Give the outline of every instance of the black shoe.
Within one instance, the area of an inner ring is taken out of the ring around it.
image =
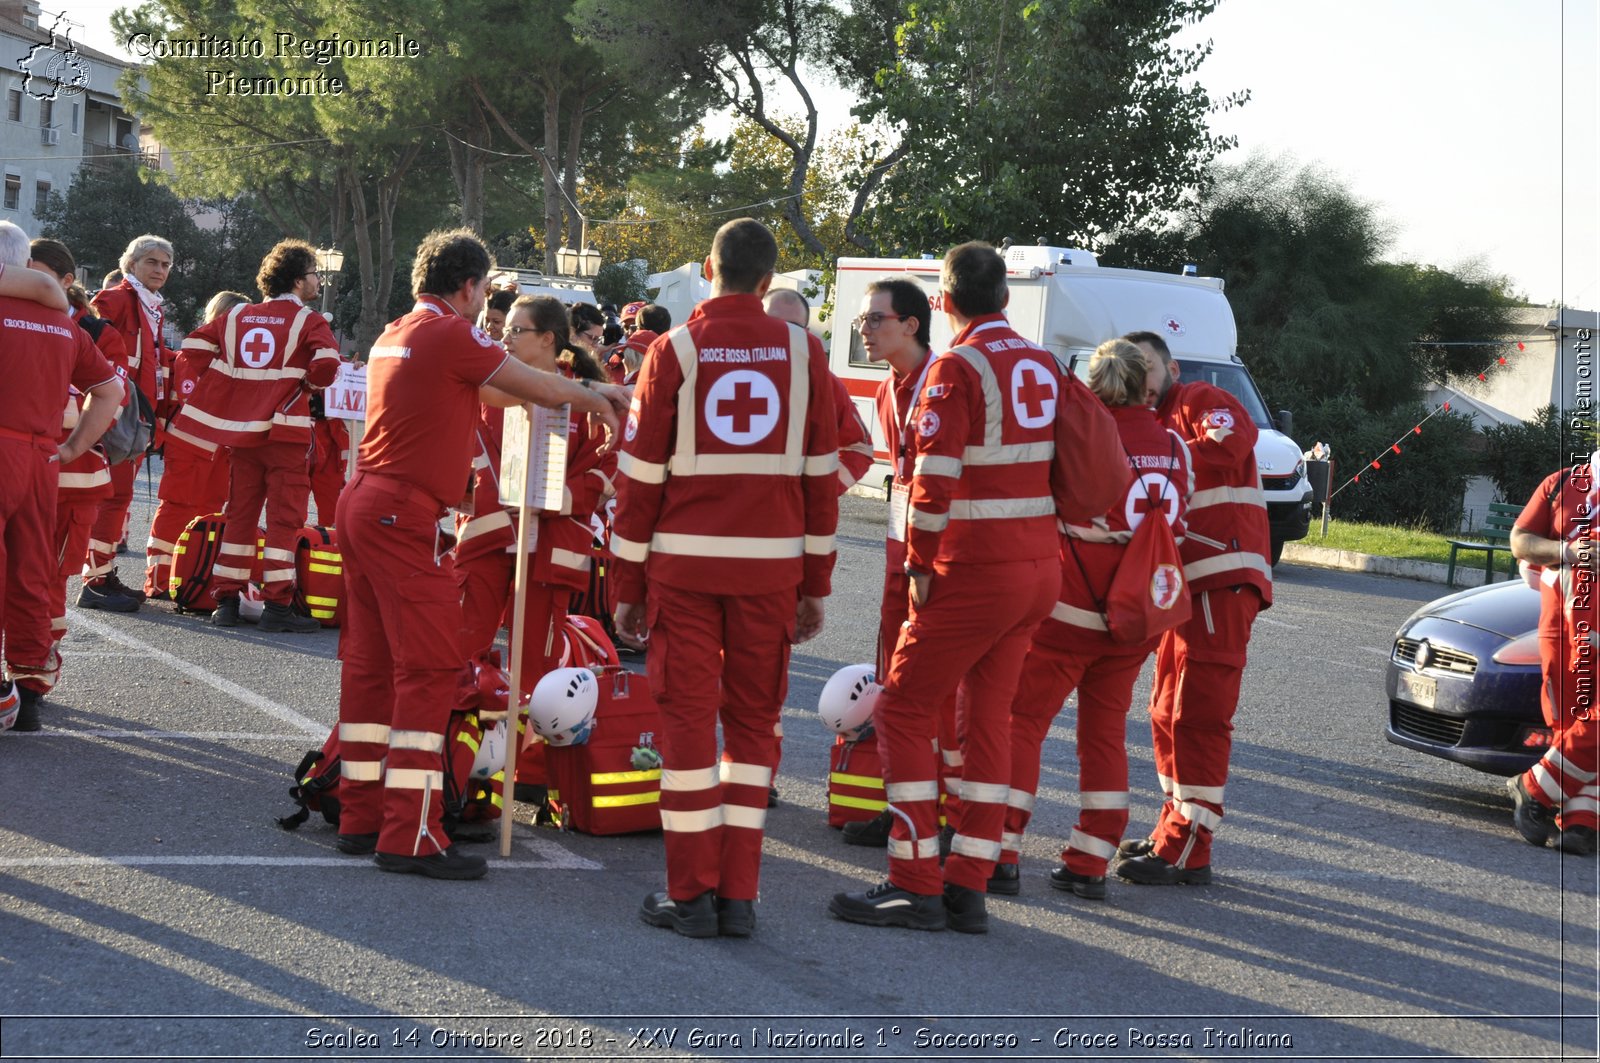
[[[840,893],[835,895],[829,903],[829,912],[842,920],[865,925],[909,928],[923,930],[944,930],[948,924],[944,896],[911,893],[886,881],[864,892]]]
[[[1071,871],[1064,864],[1052,870],[1049,877],[1052,888],[1071,892],[1078,896],[1088,899],[1104,900],[1107,895],[1106,881],[1104,876],[1092,876],[1080,875]]]
[[[102,589],[132,599],[138,603],[143,603],[147,597],[142,590],[129,587],[121,582],[118,570],[114,566],[102,581]]]
[[[43,696],[38,692],[18,685],[16,689],[20,700],[18,713],[11,730],[24,733],[36,732],[41,729],[39,706]]]
[[[950,930],[962,933],[977,934],[987,933],[988,921],[985,896],[982,892],[948,882],[944,887],[942,900],[946,911],[947,925]]]
[[[416,873],[432,878],[456,880],[467,880],[482,878],[487,873],[487,862],[483,857],[464,855],[453,845],[445,850],[424,856],[412,856],[377,852],[374,859],[379,869],[400,873]]]
[[[641,907],[640,918],[649,925],[672,929],[682,936],[693,938],[713,938],[719,934],[719,917],[713,892],[708,891],[691,900],[679,902],[672,899],[666,891],[658,891],[647,895]]]
[[[775,786],[768,786],[767,808],[772,808],[777,806],[779,802],[779,795]]]
[[[849,822],[843,825],[841,833],[844,843],[865,847],[886,848],[893,819],[892,813],[884,810],[871,820]]]
[[[1117,850],[1117,859],[1126,859],[1148,855],[1154,851],[1154,837],[1147,837],[1142,839],[1126,840],[1120,843]]]
[[[1200,885],[1210,884],[1213,879],[1210,865],[1194,868],[1181,868],[1166,861],[1153,853],[1121,861],[1115,869],[1118,877],[1140,884],[1167,885],[1179,884]]]
[[[279,603],[267,602],[264,606],[262,615],[257,625],[258,630],[264,632],[281,632],[305,634],[322,631],[322,624],[314,618],[296,613],[291,606]]]
[[[76,605],[80,608],[87,609],[96,609],[121,613],[135,613],[140,607],[140,601],[115,592],[110,588],[108,579],[97,583],[83,583]]]
[[[1011,896],[1020,895],[1020,874],[1019,865],[1015,863],[997,863],[993,874],[988,881],[986,890],[990,894]]]
[[[1540,803],[1525,787],[1522,776],[1518,775],[1507,781],[1507,788],[1514,803],[1513,824],[1522,837],[1531,845],[1543,847],[1550,835],[1553,825],[1553,810]]]
[[[1595,829],[1584,826],[1574,826],[1559,831],[1553,840],[1554,847],[1567,853],[1583,856],[1591,856],[1596,852],[1597,833]]]
[[[352,855],[369,855],[374,853],[379,836],[378,832],[362,834],[339,834],[334,845],[341,852]]]
[[[753,901],[716,898],[718,932],[721,936],[736,937],[750,937],[755,927],[756,919]]]
[[[230,628],[237,627],[240,621],[239,608],[239,597],[235,595],[221,600],[211,615],[210,623],[215,626]]]
[[[947,824],[940,828],[938,839],[939,860],[942,865],[951,853],[956,830],[954,826]]]

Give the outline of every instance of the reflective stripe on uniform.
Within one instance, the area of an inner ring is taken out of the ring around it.
[[[959,478],[962,472],[962,459],[946,456],[923,454],[916,458],[913,472],[914,476],[940,476],[952,478]]]
[[[765,788],[771,784],[772,769],[768,767],[723,760],[719,766],[719,780],[725,784],[751,786]]]
[[[991,466],[1021,464],[1049,461],[1054,457],[1054,441],[1015,444],[1001,444],[965,447],[962,460],[968,465],[977,466]]]
[[[1176,804],[1175,811],[1185,819],[1195,826],[1203,827],[1214,832],[1220,825],[1222,815],[1203,805],[1185,801],[1180,801]]]
[[[1556,749],[1550,749],[1544,759],[1565,775],[1585,784],[1594,782],[1597,778],[1596,774],[1584,770],[1572,762]]]
[[[1109,860],[1116,856],[1118,846],[1103,839],[1085,833],[1074,828],[1069,837],[1066,847],[1102,859]]]
[[[442,752],[444,747],[444,736],[436,732],[394,729],[390,732],[389,741],[390,748],[396,750],[412,750],[433,753]]]
[[[773,560],[799,558],[804,554],[804,537],[753,537],[698,535],[660,532],[652,536],[649,551],[682,556]],[[613,547],[619,557],[626,556]]]
[[[492,532],[512,528],[511,515],[503,509],[486,515],[472,518],[458,532],[458,543],[466,543],[478,537]]]
[[[1123,810],[1129,808],[1129,796],[1127,791],[1081,791],[1079,797],[1079,805],[1082,810]]]
[[[949,519],[963,520],[1016,519],[1054,515],[1055,503],[1053,497],[1035,497],[1030,498],[998,499],[955,499],[950,502]]]
[[[1008,784],[978,782],[968,778],[963,778],[961,784],[961,797],[964,802],[973,803],[998,804],[1006,804],[1010,788]]]
[[[1069,625],[1089,630],[1102,631],[1108,630],[1106,621],[1103,615],[1058,601],[1052,608],[1050,618]]]
[[[1024,812],[1032,812],[1036,802],[1036,795],[1027,791],[1015,788],[1011,788],[1008,793],[1006,799],[1007,806]]]
[[[1240,551],[1221,555],[1184,565],[1184,575],[1187,580],[1193,582],[1215,574],[1240,569],[1256,570],[1271,580],[1271,568],[1266,559],[1256,553]]]
[[[892,803],[902,803],[920,801],[936,801],[938,797],[938,783],[934,780],[888,783],[885,788],[887,800]]]
[[[767,812],[765,807],[758,808],[733,804],[723,804],[721,808],[723,826],[727,827],[759,830],[763,830]]]
[[[356,761],[341,756],[340,767],[340,775],[342,779],[349,780],[353,782],[380,782],[383,777],[384,761]]]
[[[643,564],[647,560],[650,549],[650,544],[631,541],[613,532],[610,544],[611,550],[614,556],[621,560]]]
[[[814,555],[825,556],[831,554],[835,551],[836,543],[835,537],[831,535],[825,536],[805,535],[804,540],[804,553]]]
[[[908,514],[908,522],[911,527],[919,530],[931,532],[942,532],[947,526],[950,520],[950,513],[931,513],[916,507],[910,507]]]
[[[664,808],[660,810],[663,830],[684,833],[702,832],[723,826],[723,806],[720,805],[709,809],[697,810],[677,810]]]
[[[385,774],[385,786],[391,788],[413,790],[443,790],[443,772],[439,770],[390,767]]]
[[[550,561],[555,565],[576,571],[587,572],[591,561],[591,555],[574,552],[557,547],[552,547]]]
[[[909,840],[889,839],[887,846],[887,853],[890,858],[906,860],[917,859],[936,859],[939,854],[939,842],[937,836],[918,839],[914,846]]]
[[[957,833],[952,840],[950,854],[981,860],[998,860],[1002,851],[1001,842],[978,838]]]
[[[1188,504],[1189,511],[1193,511],[1217,505],[1228,504],[1250,505],[1265,508],[1266,503],[1263,491],[1258,487],[1229,487],[1225,486],[1200,490],[1193,493]]]
[[[661,789],[684,792],[708,790],[719,785],[719,767],[714,766],[698,769],[662,769]]]
[[[667,469],[665,464],[647,462],[627,452],[623,452],[618,455],[617,470],[637,482],[656,485],[664,483],[666,479]]]
[[[1204,786],[1175,782],[1172,795],[1179,800],[1195,800],[1206,801],[1219,806],[1223,804],[1225,786]]]

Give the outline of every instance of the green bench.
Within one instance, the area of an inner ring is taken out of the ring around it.
[[[1485,555],[1485,584],[1494,580],[1494,560],[1497,553],[1504,552],[1509,560],[1508,578],[1515,578],[1517,574],[1516,561],[1510,555],[1509,534],[1522,510],[1521,506],[1505,503],[1491,503],[1484,527],[1479,534],[1479,540],[1448,539],[1450,551],[1447,569],[1447,586],[1453,587],[1458,550],[1483,551]]]

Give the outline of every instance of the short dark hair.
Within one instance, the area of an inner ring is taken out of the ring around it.
[[[739,218],[724,224],[715,234],[710,255],[715,279],[725,293],[754,293],[762,279],[775,269],[778,253],[775,238],[766,226],[753,218]]]
[[[1006,268],[1004,260],[994,247],[981,241],[971,241],[952,248],[944,258],[941,271],[941,285],[956,310],[965,317],[972,318],[1001,312],[1007,304]]]
[[[513,304],[518,297],[517,293],[502,289],[491,292],[487,299],[486,305],[487,309],[496,311],[504,314],[508,314]]]
[[[572,305],[569,311],[569,319],[571,328],[575,331],[582,332],[595,325],[599,325],[603,327],[607,324],[605,316],[599,308],[593,304],[580,302]]]
[[[64,278],[70,274],[76,275],[77,270],[75,259],[66,245],[54,239],[41,238],[31,241],[29,253],[31,259],[46,266],[60,278]]]
[[[931,342],[931,304],[923,288],[915,282],[904,278],[883,278],[869,284],[866,291],[869,296],[882,292],[889,294],[892,309],[896,315],[913,317],[917,322],[915,338],[922,347],[928,347]]]
[[[488,276],[493,266],[492,260],[485,246],[474,233],[467,229],[435,230],[424,237],[417,248],[412,273],[412,288],[415,295],[427,294],[445,296],[455,293],[466,283],[480,281]]]
[[[671,312],[666,308],[656,304],[649,304],[640,311],[636,319],[636,324],[642,329],[659,333],[665,333],[670,329],[672,321]]]
[[[287,239],[276,244],[263,259],[256,278],[257,285],[263,296],[269,299],[292,291],[297,281],[307,274],[316,272],[316,249],[303,240]]]
[[[1135,344],[1146,344],[1159,354],[1164,362],[1172,362],[1172,356],[1169,348],[1163,337],[1153,331],[1135,331],[1126,334],[1121,338]]]

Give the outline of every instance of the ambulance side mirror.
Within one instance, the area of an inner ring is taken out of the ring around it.
[[[1275,419],[1275,425],[1279,432],[1292,439],[1294,435],[1293,426],[1294,421],[1292,412],[1288,410],[1278,410]]]

